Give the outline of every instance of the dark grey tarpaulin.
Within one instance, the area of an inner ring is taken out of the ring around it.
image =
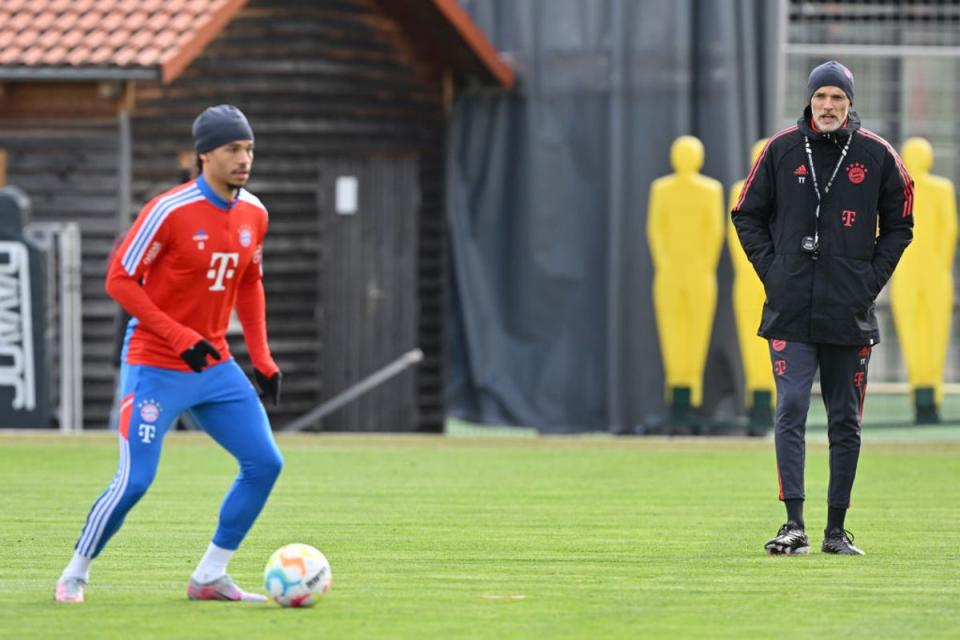
[[[452,237],[453,288],[448,408],[453,415],[484,423],[534,426],[545,432],[628,430],[657,421],[664,414],[663,379],[651,294],[652,270],[645,234],[648,191],[652,179],[670,172],[669,147],[677,135],[692,134],[702,139],[707,153],[703,172],[728,186],[746,174],[751,145],[775,124],[779,1],[750,0],[460,0],[497,48],[514,62],[520,84],[514,94],[468,88],[459,92],[453,108],[448,173],[448,207]],[[706,372],[704,411],[732,414],[742,403],[743,383],[730,297],[731,267],[726,251],[721,259],[718,307]]]

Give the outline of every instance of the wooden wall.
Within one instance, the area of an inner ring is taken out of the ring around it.
[[[444,213],[444,146],[445,118],[441,77],[437,71],[418,59],[400,25],[382,14],[373,0],[253,0],[171,86],[138,84],[133,120],[133,181],[131,215],[153,195],[178,183],[177,152],[191,147],[191,123],[196,114],[211,104],[232,103],[246,112],[256,134],[256,157],[249,189],[263,200],[271,215],[270,234],[264,251],[271,345],[285,376],[283,405],[270,413],[279,426],[336,393],[322,378],[320,364],[340,358],[339,345],[325,332],[324,311],[344,302],[324,297],[317,271],[328,268],[336,249],[323,231],[317,202],[318,170],[324,160],[406,155],[417,158],[418,216],[414,227],[417,243],[410,310],[418,344],[426,355],[415,373],[416,407],[409,419],[400,414],[382,430],[441,431],[444,416],[445,302],[447,279],[446,232]],[[409,347],[398,338],[395,349],[386,344],[384,353]],[[349,421],[335,425],[326,421],[324,428],[353,428]],[[366,296],[364,283],[357,283],[356,295]],[[235,353],[244,352],[238,341]]]
[[[104,292],[106,259],[118,231],[119,184],[120,176],[119,132],[116,117],[78,117],[45,119],[15,117],[16,109],[0,115],[0,148],[6,149],[8,183],[24,190],[31,199],[32,211],[31,221],[78,221],[82,235],[83,352],[85,428],[105,428],[113,400],[116,369],[115,358],[116,315],[118,307]]]

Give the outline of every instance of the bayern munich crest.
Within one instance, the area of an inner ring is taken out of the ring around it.
[[[853,163],[846,167],[848,177],[851,183],[855,184],[859,184],[863,182],[866,176],[868,170],[862,163]]]
[[[155,422],[159,417],[161,412],[161,408],[159,404],[152,400],[145,400],[138,405],[140,412],[141,419],[146,422]]]
[[[245,225],[239,228],[239,238],[240,244],[244,247],[248,247],[252,244],[253,236],[252,231],[250,227]]]

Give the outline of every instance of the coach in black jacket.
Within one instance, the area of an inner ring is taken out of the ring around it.
[[[857,114],[852,110],[855,83],[849,69],[832,60],[812,70],[808,82],[809,103],[797,124],[772,136],[751,171],[732,215],[742,246],[764,284],[766,294],[759,334],[769,340],[777,388],[777,404],[775,433],[780,497],[786,504],[788,521],[765,547],[770,554],[806,553],[810,550],[803,519],[804,430],[813,379],[818,367],[829,421],[830,473],[827,526],[822,547],[823,552],[861,555],[844,526],[860,449],[860,425],[871,347],[880,340],[873,304],[912,237],[912,181],[895,150],[881,137],[861,127]]]

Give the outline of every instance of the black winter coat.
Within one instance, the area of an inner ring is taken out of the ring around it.
[[[880,341],[874,302],[912,238],[913,181],[894,149],[879,136],[860,127],[859,117],[851,109],[845,126],[831,134],[812,130],[810,107],[796,125],[772,136],[751,171],[732,216],[741,244],[764,285],[766,294],[759,331],[760,337],[838,345],[869,345]],[[815,214],[818,201],[803,138],[808,137],[822,199],[818,223]],[[819,231],[819,248],[814,254],[801,249],[804,237],[812,237],[816,227]],[[850,136],[850,146],[828,193],[823,192]]]

